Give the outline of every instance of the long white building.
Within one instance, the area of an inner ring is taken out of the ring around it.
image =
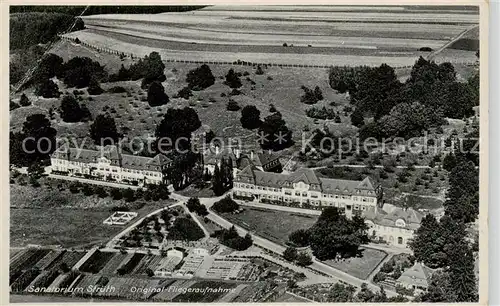
[[[147,184],[161,184],[164,180],[163,170],[169,167],[172,161],[163,154],[159,154],[152,158],[125,154],[120,153],[115,146],[108,146],[99,151],[75,148],[69,148],[66,146],[61,146],[51,155],[51,167],[53,172],[57,172],[71,176],[80,176],[92,179],[99,179],[101,180],[136,184],[140,186]]]
[[[368,177],[361,181],[356,181],[333,179],[318,177],[313,170],[305,168],[300,169],[293,173],[289,174],[276,173],[260,171],[256,167],[249,165],[237,174],[234,180],[233,195],[235,198],[252,200],[273,204],[280,204],[293,205],[301,207],[326,207],[330,206],[344,208],[347,216],[357,211],[361,212],[366,210],[371,207],[375,207],[382,200],[382,189],[380,185],[377,185]]]

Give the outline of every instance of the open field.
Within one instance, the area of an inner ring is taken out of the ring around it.
[[[99,241],[104,242],[119,232],[123,228],[116,226],[109,226],[102,224],[102,221],[110,215],[109,211],[82,210],[74,209],[66,209],[47,208],[43,209],[10,209],[10,216],[11,223],[10,232],[10,242],[12,246],[23,246],[27,244],[52,245],[61,245],[65,247],[69,247]]]
[[[335,260],[329,260],[324,262],[324,263],[349,274],[362,279],[366,279],[369,275],[377,266],[388,255],[385,252],[378,250],[367,248],[363,248],[365,249],[361,249],[363,257],[355,257],[337,261]]]
[[[306,215],[256,208],[250,208],[246,207],[243,212],[236,214],[224,214],[223,216],[231,222],[249,230],[255,234],[270,240],[276,243],[283,245],[288,241],[288,235],[292,232],[299,229],[306,229],[312,226],[317,221],[317,216]]]
[[[148,15],[135,14],[97,15],[83,17],[88,29],[65,35],[69,37],[77,37],[82,41],[96,46],[108,48],[142,57],[155,49],[166,58],[181,60],[224,61],[242,60],[263,63],[325,65],[341,65],[352,64],[379,65],[384,62],[394,66],[410,66],[417,57],[427,53],[418,51],[422,46],[437,49],[466,29],[478,22],[478,14],[473,10],[458,10],[454,8],[425,9],[417,10],[404,7],[362,9],[355,7],[276,7],[272,8],[246,7],[221,7],[215,6],[189,12]],[[444,60],[454,60],[445,56]]]

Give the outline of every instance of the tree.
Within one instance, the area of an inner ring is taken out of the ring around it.
[[[219,213],[230,213],[239,209],[239,206],[229,195],[215,203],[212,207],[213,210]]]
[[[144,59],[141,63],[141,67],[133,67],[137,70],[142,70],[142,74],[143,80],[140,88],[146,89],[152,82],[158,82],[160,83],[166,80],[164,73],[165,66],[158,52],[152,51],[147,57],[146,55]]]
[[[323,211],[318,220],[309,230],[310,235],[309,240],[311,248],[315,257],[321,260],[335,259],[338,255],[343,258],[351,257],[357,255],[359,246],[369,242],[367,231],[368,228],[362,217],[355,216],[350,220],[340,211],[335,207],[326,207]]]
[[[22,131],[17,133],[10,133],[10,159],[12,164],[20,166],[28,166],[36,162],[47,160],[56,148],[56,137],[57,131],[51,127],[50,121],[46,117],[44,114],[34,114],[28,116],[23,124]]]
[[[323,94],[320,88],[318,87],[320,86],[316,86],[314,90],[314,93],[315,97],[318,101],[323,100]]]
[[[189,71],[186,77],[186,81],[191,89],[196,90],[201,90],[207,88],[215,83],[215,78],[213,75],[209,66],[205,64],[193,70]]]
[[[160,82],[154,81],[149,85],[149,86],[147,94],[147,98],[149,105],[153,107],[167,104],[169,102],[169,98],[167,94],[164,92],[164,88]]]
[[[186,205],[189,210],[189,211],[194,212],[199,215],[201,216],[205,216],[209,214],[205,205],[201,204],[199,199],[195,197],[194,198],[192,197],[187,201]]]
[[[39,179],[43,175],[45,171],[43,166],[38,162],[35,162],[28,166],[27,171],[30,177],[35,179]]]
[[[474,256],[472,251],[468,244],[463,239],[452,247],[449,252],[450,262],[449,270],[450,281],[450,285],[454,292],[456,297],[456,302],[477,302],[478,298],[478,294],[474,269]]]
[[[292,247],[287,247],[283,253],[283,256],[285,260],[292,262],[296,260],[298,255],[296,248]]]
[[[300,229],[291,233],[288,237],[289,240],[294,244],[300,247],[304,247],[309,245],[309,240],[310,236],[308,230],[304,229]]]
[[[110,194],[114,201],[115,200],[120,200],[122,199],[123,195],[120,189],[118,188],[112,188],[110,192]]]
[[[155,133],[157,140],[157,147],[159,152],[164,153],[173,148],[179,153],[190,148],[192,132],[196,131],[197,129],[201,127],[201,122],[195,110],[189,107],[179,109],[169,108],[161,122],[157,125]],[[168,139],[170,141],[163,144],[162,140]],[[180,160],[181,165],[184,160]],[[187,153],[181,155],[189,155]],[[178,157],[182,159],[182,156]]]
[[[301,266],[308,266],[312,264],[312,259],[310,255],[305,252],[300,252],[297,256],[296,260],[298,265]]]
[[[226,75],[224,84],[229,86],[231,88],[236,89],[241,87],[242,85],[241,80],[240,82],[239,76],[235,73],[233,69],[230,69]]]
[[[116,145],[120,139],[120,135],[117,131],[116,125],[114,119],[107,114],[99,114],[91,125],[90,128],[90,134],[92,139],[94,140],[95,144],[103,146],[110,145]]]
[[[424,130],[425,131],[431,127],[437,127],[444,123],[441,114],[430,108],[426,107],[418,102],[411,103],[401,103],[393,107],[389,115],[385,116],[380,120],[384,134],[389,136],[409,138],[421,136]]]
[[[456,166],[450,171],[449,180],[450,187],[448,191],[448,198],[444,204],[446,214],[450,216],[455,220],[460,220],[466,223],[473,222],[477,217],[479,213],[479,174],[473,163],[464,159],[460,159]]]
[[[236,111],[240,110],[240,107],[237,102],[232,99],[230,99],[227,104],[226,109],[229,111]]]
[[[25,94],[23,93],[21,96],[21,97],[19,101],[19,105],[25,107],[31,105],[31,102]]]
[[[281,150],[291,146],[293,144],[292,135],[292,131],[288,129],[284,120],[279,112],[276,112],[265,118],[263,123],[260,125],[258,133],[260,137],[259,141],[262,149],[269,149],[275,151]]]
[[[393,68],[383,63],[381,66],[364,70],[356,84],[356,91],[351,93],[351,100],[360,111],[373,114],[375,121],[377,121],[385,115],[389,113],[393,106],[399,103],[402,86],[398,80]]]
[[[48,79],[52,78],[56,76],[59,78],[63,76],[64,70],[64,63],[63,59],[59,56],[52,53],[50,53],[43,56],[40,62],[31,79],[36,84]]]
[[[263,75],[264,73],[263,69],[262,69],[261,65],[258,65],[255,73],[257,75]]]
[[[443,169],[450,171],[456,167],[457,163],[457,161],[455,155],[450,153],[450,154],[445,155],[444,159],[443,160]]]
[[[80,106],[74,96],[70,95],[67,95],[62,98],[61,102],[60,109],[61,118],[66,122],[77,122],[81,121],[84,116],[86,115],[82,110]]]
[[[63,81],[68,87],[72,87],[81,88],[88,87],[92,79],[99,81],[107,77],[107,73],[103,66],[101,66],[99,62],[93,60],[87,57],[72,57],[68,62],[64,64],[64,68]]]
[[[87,89],[87,91],[89,95],[99,95],[105,91],[100,87],[100,86],[99,82],[97,80],[93,79],[91,79],[89,85]]]
[[[416,230],[414,235],[413,240],[408,243],[409,247],[413,250],[416,260],[424,263],[431,267],[438,265],[436,261],[436,254],[440,253],[441,248],[437,241],[440,235],[439,231],[441,227],[437,220],[432,214],[428,214],[422,219],[420,227]]]
[[[301,98],[301,102],[305,103],[306,104],[314,104],[316,103],[323,98],[321,91],[318,86],[316,91],[315,89],[314,91],[305,86],[300,87],[303,89],[304,93],[304,94]],[[318,98],[321,97],[321,99]]]
[[[59,97],[61,93],[59,91],[58,87],[53,81],[49,79],[45,79],[39,83],[35,86],[35,95],[44,97],[45,98],[57,98]]]
[[[430,283],[426,292],[421,296],[422,302],[453,302],[457,300],[455,293],[451,285],[450,281],[449,272],[438,271],[432,274]]]
[[[257,128],[260,124],[260,111],[253,105],[246,105],[242,110],[241,112],[241,116],[240,121],[242,125],[243,128],[249,129],[253,129]]]
[[[16,103],[11,100],[9,100],[10,104],[9,105],[9,110],[12,111],[18,108],[20,108],[20,105]]]
[[[186,86],[179,90],[177,94],[177,95],[182,98],[187,100],[192,96],[193,96],[192,92],[190,87]]]
[[[167,239],[176,240],[195,241],[205,237],[203,230],[198,226],[196,222],[190,219],[184,217],[180,217],[175,219],[174,223],[167,236]]]
[[[126,202],[134,202],[136,200],[134,191],[130,188],[124,189],[122,195]]]
[[[365,124],[364,119],[363,113],[356,108],[352,114],[351,115],[351,124],[357,127],[360,127],[364,125]]]

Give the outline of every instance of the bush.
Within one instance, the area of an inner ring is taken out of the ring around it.
[[[201,204],[198,198],[190,198],[187,202],[187,204],[186,205],[189,210],[190,211],[195,213],[199,215],[200,216],[204,216],[208,215],[208,211],[205,205]]]
[[[431,52],[434,50],[430,47],[422,47],[418,50],[420,51],[427,52]]]
[[[186,86],[187,87],[185,87],[178,91],[177,96],[184,99],[188,100],[191,96],[193,96],[192,92],[190,88]]]
[[[239,209],[240,207],[229,195],[219,201],[214,203],[212,207],[213,210],[219,213],[230,213],[235,211]]]
[[[164,88],[160,82],[155,81],[153,82],[152,82],[148,89],[147,98],[148,102],[151,107],[160,106],[168,103],[169,99],[168,95],[164,93]]]
[[[57,86],[52,80],[46,79],[38,83],[35,87],[35,95],[44,97],[45,98],[58,98],[61,94]]]
[[[306,115],[311,118],[322,119],[322,120],[329,119],[333,119],[337,117],[335,110],[331,108],[327,108],[323,106],[323,108],[312,107],[310,108],[306,111]]]
[[[205,64],[193,70],[189,71],[186,77],[186,81],[189,87],[193,90],[201,90],[207,88],[215,83],[215,78],[213,75],[209,66]]]

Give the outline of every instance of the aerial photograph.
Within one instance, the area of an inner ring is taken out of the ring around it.
[[[443,303],[480,301],[480,228],[481,223],[479,182],[480,72],[479,7],[454,5],[346,6],[279,6],[275,5],[135,6],[33,6],[9,5],[9,110],[10,237],[9,286],[11,303],[127,302],[240,303]]]

